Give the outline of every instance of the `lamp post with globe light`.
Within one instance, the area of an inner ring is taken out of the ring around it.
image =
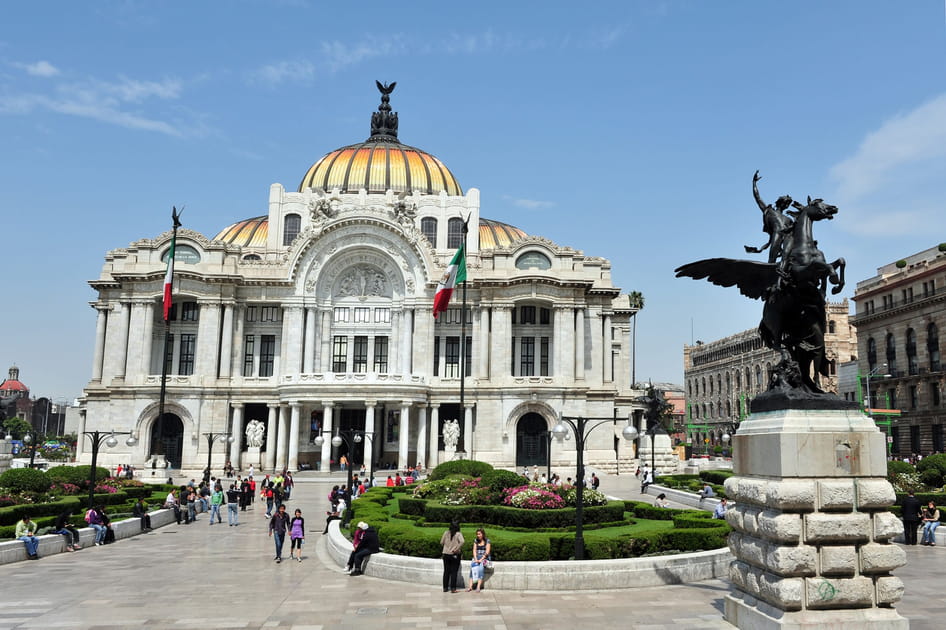
[[[559,421],[552,430],[552,434],[560,441],[568,438],[570,433],[569,426],[574,434],[577,458],[576,483],[576,519],[575,560],[584,560],[583,519],[584,497],[584,452],[586,440],[593,430],[606,424],[614,424],[617,419],[612,417],[606,418],[567,417],[560,413]],[[622,432],[622,436],[629,442],[638,437],[638,432],[630,422],[630,417]]]
[[[90,471],[89,488],[89,509],[94,508],[94,495],[96,476],[97,459],[100,448],[103,443],[110,448],[114,448],[119,443],[115,436],[122,435],[129,435],[125,442],[127,446],[132,447],[137,444],[137,438],[130,432],[117,432],[113,431],[105,432],[96,430],[84,432],[82,434],[90,439],[92,448],[92,455]]]
[[[354,444],[359,444],[363,441],[364,437],[368,437],[373,442],[372,436],[362,431],[358,431],[349,429],[339,429],[331,439],[331,443],[333,447],[338,448],[344,444],[347,446],[349,459],[352,459],[354,452]],[[353,476],[353,462],[350,462],[347,468],[347,477],[346,494],[350,506],[352,492]],[[320,447],[325,443],[325,438],[321,432],[313,441],[316,446]],[[373,476],[373,462],[370,474]]]
[[[30,432],[23,436],[23,443],[30,448],[30,455],[29,468],[34,468],[35,455],[38,444],[44,442],[45,438],[44,436],[40,436],[34,437]]]
[[[228,444],[234,442],[235,438],[228,432],[208,432],[203,434],[207,441],[208,449],[207,466],[204,472],[203,481],[208,484],[211,476],[212,450],[213,446],[216,441],[224,439]]]

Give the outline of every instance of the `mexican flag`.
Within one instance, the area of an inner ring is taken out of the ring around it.
[[[164,320],[168,322],[172,301],[172,292],[173,276],[175,253],[175,244],[176,236],[172,236],[171,245],[168,254],[167,268],[164,285],[164,305],[163,312]]]
[[[433,306],[433,315],[435,319],[441,313],[447,310],[451,297],[455,288],[458,284],[466,281],[467,276],[465,256],[465,243],[460,246],[447,268],[438,284]]]

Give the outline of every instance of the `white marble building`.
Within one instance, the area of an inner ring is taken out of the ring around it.
[[[332,151],[311,166],[295,192],[273,183],[266,215],[234,223],[211,239],[188,229],[178,230],[173,314],[167,351],[168,374],[163,438],[171,465],[197,471],[207,465],[207,433],[233,433],[233,443],[217,442],[212,457],[215,470],[227,460],[245,469],[256,454],[247,450],[244,429],[250,420],[262,420],[267,428],[257,470],[307,465],[324,470],[346,453],[353,462],[373,462],[376,468],[437,463],[444,460],[443,421],[457,419],[462,429],[457,450],[465,456],[507,467],[546,463],[548,441],[542,434],[555,425],[559,414],[615,419],[589,435],[586,462],[606,470],[632,458],[635,446],[617,438],[643,392],[630,389],[630,318],[635,311],[628,296],[612,285],[609,261],[481,217],[478,189],[463,192],[452,173],[436,157],[397,140],[397,118],[385,96],[373,117],[369,141]],[[83,396],[80,431],[132,431],[139,439],[136,446],[101,450],[100,462],[130,462],[147,470],[158,435],[158,403],[165,335],[161,294],[171,231],[107,253],[100,277],[92,282],[98,314],[92,376]],[[435,321],[431,310],[436,284],[463,237],[462,224],[467,216],[471,227],[466,238],[468,268],[465,397],[460,407],[461,290],[456,291],[449,311]],[[352,452],[313,441],[320,430],[329,433],[340,429],[370,434]],[[553,466],[575,462],[574,441],[551,445]],[[80,461],[89,461],[88,442],[80,440]]]

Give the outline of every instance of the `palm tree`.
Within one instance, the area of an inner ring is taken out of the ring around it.
[[[631,385],[633,388],[636,384],[636,318],[637,314],[644,306],[644,297],[642,293],[638,291],[632,291],[629,296],[630,307],[633,311],[632,336],[632,374]]]

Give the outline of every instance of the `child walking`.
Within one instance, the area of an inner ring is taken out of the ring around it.
[[[293,558],[293,552],[297,549],[296,558],[298,562],[302,562],[302,548],[304,541],[304,520],[300,509],[296,509],[293,517],[290,522],[290,537],[291,541],[290,558]]]

